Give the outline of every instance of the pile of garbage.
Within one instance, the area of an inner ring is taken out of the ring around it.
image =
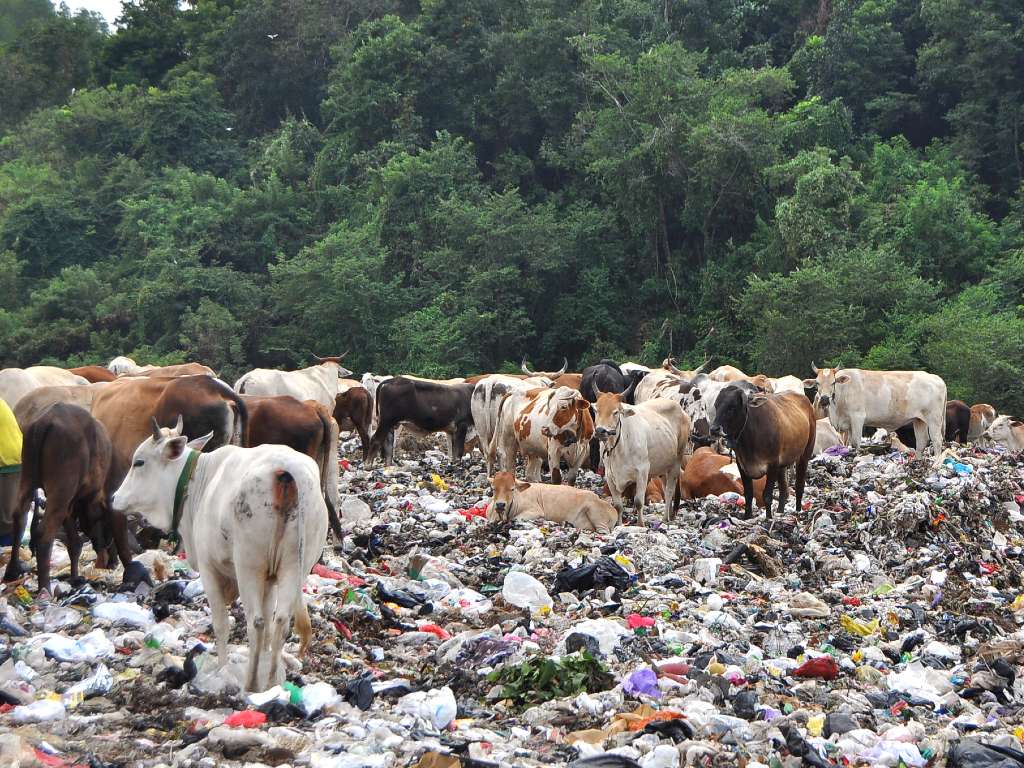
[[[305,585],[315,638],[302,662],[287,653],[287,678],[266,692],[242,692],[247,649],[242,609],[234,607],[229,660],[218,669],[202,582],[168,546],[140,556],[150,575],[121,588],[121,574],[83,565],[84,584],[68,584],[66,552],[54,547],[54,596],[46,603],[35,601],[32,576],[0,597],[0,766],[311,766],[315,768],[451,768],[455,766],[746,766],[1024,766],[1024,463],[994,450],[963,449],[936,462],[893,453],[833,451],[812,461],[804,508],[748,519],[735,493],[688,502],[669,525],[654,507],[644,528],[624,524],[607,535],[536,521],[493,527],[486,523],[488,480],[478,455],[453,463],[435,449],[389,468],[363,466],[352,454],[341,460],[342,515],[347,534],[339,548],[328,547]],[[597,491],[602,478],[586,472],[581,482]]]

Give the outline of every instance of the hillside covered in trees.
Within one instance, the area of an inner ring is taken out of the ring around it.
[[[892,368],[924,368],[945,376],[952,396],[1024,411],[1024,5],[1018,0],[200,0],[127,1],[114,31],[97,16],[54,8],[45,0],[0,0],[0,364],[96,362],[127,353],[145,362],[199,359],[232,376],[250,365],[294,365],[351,348],[351,368],[443,376],[499,369],[527,355],[537,367],[582,366],[602,355],[656,363],[671,351],[692,362],[705,356],[764,373],[810,375],[810,361]]]

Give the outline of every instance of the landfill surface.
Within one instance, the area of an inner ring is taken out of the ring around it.
[[[344,442],[341,478],[346,538],[339,549],[332,540],[305,586],[315,638],[303,662],[288,654],[287,680],[263,693],[240,691],[247,650],[241,606],[233,608],[230,663],[216,669],[212,631],[201,582],[168,544],[139,556],[154,582],[120,588],[122,572],[94,569],[88,546],[83,557],[84,584],[69,585],[66,551],[54,549],[55,595],[45,603],[35,599],[34,575],[0,600],[0,766],[311,766],[315,768],[501,766],[798,766],[1024,766],[1024,585],[1022,581],[1024,466],[1019,455],[956,445],[944,457],[915,460],[877,444],[854,455],[839,448],[812,461],[803,509],[748,520],[735,493],[687,502],[669,525],[659,504],[648,510],[646,528],[623,525],[606,535],[533,520],[492,528],[484,519],[489,485],[478,453],[454,463],[433,446],[406,456],[395,467],[362,466],[355,441]],[[602,478],[585,472],[578,483],[598,491]]]

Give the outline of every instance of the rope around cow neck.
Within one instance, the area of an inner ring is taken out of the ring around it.
[[[179,527],[183,511],[184,502],[189,484],[194,474],[200,452],[193,449],[185,449],[189,451],[185,460],[185,464],[180,474],[176,485],[172,518],[172,523],[169,538],[175,547],[174,552],[179,550],[181,542]]]

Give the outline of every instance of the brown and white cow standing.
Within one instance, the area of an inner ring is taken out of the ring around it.
[[[612,502],[621,516],[623,509],[623,493],[630,484],[634,485],[634,504],[637,511],[639,524],[643,526],[643,512],[646,502],[646,490],[650,477],[661,477],[666,491],[666,519],[670,520],[678,504],[678,493],[672,492],[672,502],[668,498],[668,489],[676,489],[681,471],[685,464],[691,429],[690,419],[675,400],[660,398],[635,405],[626,404],[622,394],[602,392],[596,403],[595,433],[601,442],[601,457]]]
[[[991,404],[975,404],[970,407],[970,419],[968,433],[968,440],[973,441],[978,440],[982,436],[997,417],[996,409]]]
[[[816,437],[816,422],[811,404],[805,396],[792,392],[777,394],[752,394],[732,384],[719,393],[715,405],[716,416],[711,429],[712,436],[724,437],[734,451],[743,487],[747,513],[751,513],[753,506],[753,480],[767,476],[764,494],[766,517],[770,520],[773,494],[776,483],[779,487],[779,509],[784,510],[788,495],[785,468],[796,465],[795,496],[796,509],[801,507],[808,462],[812,455]]]
[[[488,449],[488,464],[507,471],[514,471],[517,451],[524,457],[526,479],[530,482],[541,482],[543,461],[547,460],[551,473],[551,483],[559,484],[562,480],[560,463],[563,458],[568,466],[565,479],[572,485],[580,468],[589,456],[589,443],[594,434],[593,420],[590,413],[590,402],[577,391],[568,387],[553,388],[542,388],[513,392],[502,400],[494,433]]]

